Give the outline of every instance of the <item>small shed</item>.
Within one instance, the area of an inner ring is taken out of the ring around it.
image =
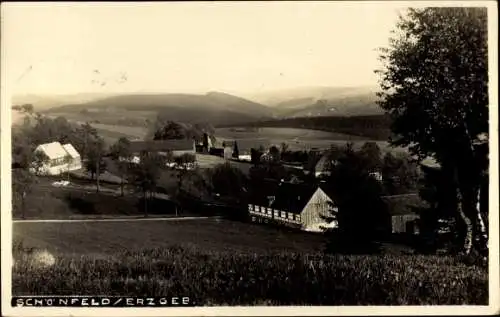
[[[391,232],[394,234],[408,233],[409,234],[419,234],[419,222],[420,216],[418,212],[419,209],[427,207],[427,204],[420,198],[418,194],[405,194],[401,195],[383,196],[381,200],[385,203],[390,219]]]

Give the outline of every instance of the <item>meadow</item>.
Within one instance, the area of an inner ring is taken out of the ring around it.
[[[235,252],[251,252],[264,253],[270,250],[275,251],[301,252],[322,251],[325,239],[322,235],[306,234],[285,229],[263,226],[256,224],[238,222],[221,219],[201,219],[197,220],[143,221],[109,222],[31,223],[13,223],[14,240],[23,241],[26,247],[46,249],[51,253],[62,255],[108,254],[120,250],[140,251],[146,248],[165,248],[173,246],[191,247],[196,246],[205,250],[210,250],[216,252],[228,251]]]

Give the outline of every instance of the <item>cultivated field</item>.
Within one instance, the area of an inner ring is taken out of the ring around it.
[[[286,128],[260,128],[255,131],[241,131],[241,128],[221,128],[216,130],[216,136],[218,140],[236,140],[244,146],[239,148],[240,151],[248,151],[249,147],[256,146],[263,143],[279,146],[283,143],[287,144],[290,150],[308,150],[312,148],[327,149],[333,144],[341,146],[348,142],[353,142],[355,147],[361,146],[367,141],[372,141],[359,136],[355,136],[346,134],[306,129]],[[380,141],[375,141],[383,151],[403,151],[403,149],[396,149],[390,148],[388,142]]]

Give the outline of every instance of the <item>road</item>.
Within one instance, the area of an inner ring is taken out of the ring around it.
[[[143,217],[131,216],[127,217],[121,216],[122,217],[110,218],[105,218],[83,219],[23,219],[25,220],[18,219],[11,221],[14,223],[71,223],[94,222],[129,222],[152,221],[183,221],[192,220],[215,219],[219,219],[221,218],[216,216],[212,217],[150,217]]]

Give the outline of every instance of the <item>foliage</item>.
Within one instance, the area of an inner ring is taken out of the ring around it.
[[[280,154],[280,150],[274,145],[269,148],[269,154],[272,162],[279,162],[280,160],[281,155]]]
[[[145,216],[148,216],[148,193],[150,197],[156,190],[158,180],[165,164],[164,159],[162,156],[154,152],[142,152],[140,155],[140,160],[139,164],[130,164],[129,168],[130,174],[130,181],[137,189],[143,193],[144,209]]]
[[[232,157],[238,159],[239,157],[239,151],[237,142],[235,140],[233,148]]]
[[[450,257],[422,256],[330,256],[296,253],[274,253],[258,254],[242,252],[213,252],[192,248],[175,246],[159,249],[146,249],[139,251],[116,251],[108,256],[98,258],[89,255],[76,258],[55,255],[54,266],[44,265],[39,250],[25,250],[22,244],[17,243],[14,252],[15,262],[12,275],[13,295],[32,295],[53,294],[68,295],[86,293],[128,296],[168,296],[174,294],[187,294],[200,306],[225,305],[488,305],[488,276],[485,269],[475,266],[467,266]]]
[[[283,142],[282,141],[280,148],[280,152],[281,154],[280,159],[283,160],[283,159],[289,151],[289,147],[287,143]]]
[[[283,151],[282,149],[281,155],[281,159],[283,162],[294,163],[305,163],[308,161],[309,157],[309,152],[305,151]]]
[[[27,156],[27,160],[31,161],[31,166],[33,169],[36,175],[39,175],[42,171],[43,167],[49,162],[49,159],[45,153],[41,151],[34,151],[32,154]]]
[[[225,162],[227,163],[220,164],[211,169],[207,171],[212,189],[213,192],[221,196],[226,197],[230,197],[237,200],[242,200],[244,194],[244,190],[247,181],[246,176],[242,173],[240,169],[233,167],[229,162]]]
[[[95,176],[96,181],[99,182],[99,175],[105,171],[106,167],[106,163],[104,159],[105,150],[104,141],[99,138],[94,141],[87,144],[87,159],[85,162],[85,167],[87,171],[91,174],[93,180]]]
[[[162,113],[164,112],[158,114],[154,124],[150,125],[146,138],[149,139],[159,140],[172,139],[194,139],[207,145],[209,139],[205,139],[205,134],[212,142],[212,144],[216,142],[214,137],[215,131],[213,126],[207,123],[203,123],[201,122],[193,124],[184,122],[172,121],[168,113]]]
[[[338,230],[332,238],[329,248],[332,252],[332,246],[336,251],[340,251],[336,246],[343,246],[350,252],[365,252],[373,247],[373,243],[378,237],[379,230],[385,229],[387,218],[386,211],[380,198],[382,193],[382,188],[379,182],[370,176],[369,171],[365,163],[364,156],[360,153],[353,150],[352,145],[346,144],[342,156],[338,159],[337,163],[333,168],[326,184],[331,192],[333,201],[338,209],[336,216],[338,223]]]
[[[29,170],[25,169],[15,169],[12,173],[12,193],[14,204],[13,202],[13,207],[17,206],[16,202],[20,202],[21,213],[21,217],[24,218],[25,216],[25,201],[27,196],[32,192],[33,188],[37,183],[37,179]]]
[[[416,163],[408,155],[400,153],[394,154],[389,152],[384,155],[381,171],[382,169],[383,182],[385,191],[387,195],[407,194],[416,190],[418,179],[418,168]]]
[[[453,186],[449,184],[449,180],[443,174],[441,170],[434,168],[422,166],[423,174],[420,180],[419,196],[428,203],[429,207],[424,209],[420,210],[420,230],[424,241],[427,245],[428,250],[434,251],[441,246],[439,242],[438,235],[443,230],[452,235],[454,239],[448,242],[453,243],[452,247],[457,247],[458,229],[453,225],[456,217],[456,210],[458,202]],[[447,221],[444,223],[441,221]],[[452,251],[453,248],[448,251]]]
[[[476,205],[480,180],[488,167],[487,151],[479,151],[478,146],[488,146],[479,139],[488,133],[488,65],[487,8],[427,8],[423,9],[410,9],[400,20],[397,26],[399,36],[391,39],[390,47],[382,49],[381,59],[384,64],[383,70],[378,71],[381,77],[380,105],[392,118],[391,130],[395,134],[391,141],[395,145],[408,146],[412,154],[416,154],[421,159],[429,156],[435,157],[442,166],[454,187],[460,202],[457,207],[457,212],[461,217],[465,228],[463,249],[467,254],[471,250],[475,232],[481,230],[478,226],[478,211]]]
[[[132,154],[130,148],[130,141],[126,138],[122,137],[114,144],[110,147],[110,153],[113,159],[118,160],[121,158],[128,159],[132,156]]]
[[[382,164],[381,157],[381,150],[379,146],[378,146],[376,142],[366,142],[361,148],[359,152],[361,156],[365,159],[367,166],[368,169],[372,171],[376,171],[380,169]]]
[[[120,138],[116,143],[111,146],[110,151],[111,155],[116,162],[118,169],[120,173],[121,183],[121,195],[124,196],[124,179],[126,174],[128,173],[129,161],[133,157],[130,147],[130,141],[126,138]]]
[[[194,168],[196,161],[196,157],[194,154],[188,153],[184,153],[184,154],[174,157],[174,161],[175,167],[177,171],[178,183],[177,190],[177,194],[179,194],[182,189],[182,186],[184,178],[189,170]]]
[[[253,148],[251,150],[251,163],[256,166],[256,165],[260,164],[260,160],[263,153],[263,152]]]
[[[167,121],[165,125],[159,128],[155,133],[153,139],[156,140],[178,139],[184,139],[186,138],[186,134],[184,129],[183,126],[176,122],[171,121]]]

